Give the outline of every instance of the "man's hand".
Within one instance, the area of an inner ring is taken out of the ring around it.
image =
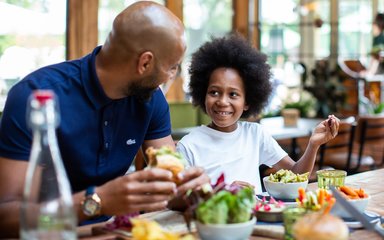
[[[174,197],[177,191],[176,185],[172,180],[172,172],[161,169],[153,168],[151,169],[147,169],[123,176],[109,182],[101,186],[97,189],[102,201],[102,214],[109,215],[118,215],[135,212],[144,211],[154,211],[166,208],[168,201]]]
[[[178,175],[178,177],[181,183],[178,187],[177,190],[177,195],[182,195],[186,193],[189,189],[199,189],[203,185],[206,183],[210,183],[210,179],[206,173],[205,172],[203,168],[199,167],[192,167],[185,170]]]
[[[185,170],[178,175],[178,178],[181,183],[178,187],[177,190],[177,196],[170,201],[168,207],[170,209],[179,211],[183,211],[186,209],[187,205],[184,198],[186,192],[191,189],[193,190],[196,189],[196,190],[200,189],[203,185],[207,183],[209,184],[210,183],[210,179],[206,173],[205,172],[203,168],[199,167],[192,167]]]

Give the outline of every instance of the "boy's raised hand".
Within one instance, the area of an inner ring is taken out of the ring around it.
[[[310,143],[314,145],[319,146],[329,141],[337,136],[338,131],[340,123],[339,119],[333,115],[329,115],[327,119],[318,124],[314,130],[310,139]]]

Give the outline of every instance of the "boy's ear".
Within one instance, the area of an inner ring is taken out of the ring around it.
[[[247,111],[249,109],[249,105],[245,105],[243,111]]]
[[[139,56],[137,67],[137,70],[139,74],[143,74],[149,71],[153,68],[154,64],[154,56],[152,52],[150,51],[146,51],[142,53]]]

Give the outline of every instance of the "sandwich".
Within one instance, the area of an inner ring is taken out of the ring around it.
[[[309,239],[314,240],[348,240],[349,231],[347,226],[345,222],[340,218],[327,213],[317,212],[313,212],[305,215],[301,218],[297,220],[293,226],[293,234],[296,240],[305,240]]]
[[[172,172],[173,176],[173,180],[176,182],[178,181],[177,174],[184,170],[184,160],[182,156],[178,153],[168,146],[163,146],[162,148],[156,149],[152,147],[150,147],[146,150],[146,154],[148,159],[148,166],[151,167],[156,167],[164,169]]]

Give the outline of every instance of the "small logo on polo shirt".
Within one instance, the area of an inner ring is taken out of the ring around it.
[[[134,139],[128,139],[126,142],[127,145],[131,145],[136,143],[136,140]]]

